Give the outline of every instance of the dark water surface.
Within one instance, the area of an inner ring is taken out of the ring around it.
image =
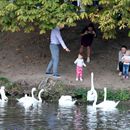
[[[116,109],[112,111],[106,111],[96,110],[94,109],[90,106],[85,105],[72,107],[73,108],[59,108],[57,104],[58,103],[45,103],[38,107],[34,109],[35,108],[30,108],[30,110],[25,110],[22,106],[18,105],[16,101],[11,101],[6,104],[0,104],[0,130],[130,130],[130,115],[129,111],[130,107],[129,103],[127,104],[120,104],[117,109]]]

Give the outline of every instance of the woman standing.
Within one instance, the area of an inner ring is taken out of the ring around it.
[[[87,63],[91,62],[90,61],[91,47],[94,37],[96,37],[96,33],[94,27],[92,23],[91,22],[88,26],[83,29],[81,36],[81,43],[80,52],[82,55],[84,48],[87,48]]]

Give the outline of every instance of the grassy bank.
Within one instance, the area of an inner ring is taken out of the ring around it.
[[[56,81],[53,85],[49,83],[49,87],[48,85],[44,86],[45,91],[43,95],[42,96],[44,100],[49,101],[57,101],[61,95],[70,95],[74,98],[78,99],[79,102],[86,102],[87,100],[87,92],[90,88],[90,86],[87,87],[89,88],[80,88],[80,86],[71,86],[63,84],[61,81]],[[0,77],[0,83],[1,87],[3,84],[6,88],[7,93],[11,96],[20,96],[24,94],[25,93],[29,93],[31,89],[32,88],[26,88],[25,86],[21,86],[17,83],[12,83],[11,81],[4,77]],[[125,101],[130,100],[130,91],[126,89],[111,89],[107,88],[107,99],[112,100],[116,100]],[[98,96],[98,100],[103,100],[104,98],[104,93],[103,89],[99,89],[97,90]]]

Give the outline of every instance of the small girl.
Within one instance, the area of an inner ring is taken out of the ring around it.
[[[122,57],[123,65],[123,78],[124,78],[128,79],[129,73],[130,59],[130,51],[126,51],[126,54]]]
[[[75,65],[76,63],[76,80],[77,82],[80,78],[80,81],[83,81],[83,66],[86,67],[86,64],[84,62],[83,57],[80,53],[78,56],[78,57],[74,62]]]

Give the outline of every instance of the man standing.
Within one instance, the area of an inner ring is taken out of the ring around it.
[[[50,41],[51,39],[50,44],[51,58],[51,59],[46,70],[46,74],[53,74],[54,77],[59,78],[60,78],[58,71],[59,59],[59,53],[60,53],[59,51],[60,47],[59,49],[60,45],[61,45],[66,52],[70,52],[70,51],[65,44],[61,36],[60,29],[64,28],[64,25],[59,25],[59,26],[55,28],[51,31],[51,34]]]

